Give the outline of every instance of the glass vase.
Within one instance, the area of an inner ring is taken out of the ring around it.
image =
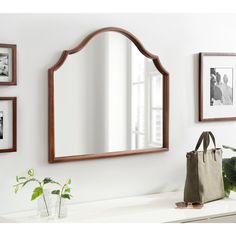
[[[45,189],[47,190],[44,190],[42,195],[38,198],[38,215],[41,217],[47,217],[51,216],[52,212],[52,205],[51,201],[50,194],[49,190]]]
[[[56,218],[62,219],[60,218],[66,218],[67,216],[67,210],[66,199],[62,198],[59,197],[61,196],[58,196],[55,207],[55,214]]]

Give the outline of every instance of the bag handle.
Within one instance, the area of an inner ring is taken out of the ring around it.
[[[216,150],[216,145],[215,138],[212,132],[210,131],[206,131],[204,132],[203,132],[199,138],[199,139],[195,148],[195,150],[196,152],[199,148],[203,140],[203,148],[204,152],[206,152],[210,142],[210,136],[212,140],[215,148]]]
[[[216,148],[216,143],[215,138],[212,132],[210,131],[208,131],[208,133],[210,136],[213,142],[214,146],[215,150]]]
[[[195,150],[196,152],[199,148],[202,142],[202,141],[206,139],[206,132],[203,132],[199,138],[197,144],[195,148]],[[203,147],[204,151],[207,149],[206,144],[206,142],[203,142]]]

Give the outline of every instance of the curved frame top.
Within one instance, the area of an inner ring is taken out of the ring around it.
[[[72,161],[81,160],[86,160],[102,158],[122,156],[132,155],[136,154],[153,153],[165,151],[168,151],[169,147],[169,74],[162,65],[160,61],[158,56],[153,54],[146,50],[140,41],[132,34],[126,30],[121,28],[113,27],[107,27],[98,30],[90,34],[76,47],[72,49],[68,50],[64,50],[59,59],[53,66],[48,69],[48,74],[49,104],[48,109],[49,107],[49,126],[48,130],[49,152],[49,163],[55,163]],[[55,157],[55,141],[54,118],[54,72],[60,68],[63,64],[68,56],[72,54],[76,53],[83,49],[95,36],[105,32],[116,32],[122,34],[133,42],[141,53],[146,57],[152,60],[154,64],[158,70],[163,76],[163,147],[161,148],[144,149],[140,150],[134,150],[124,151],[93,154],[79,155],[71,156]]]

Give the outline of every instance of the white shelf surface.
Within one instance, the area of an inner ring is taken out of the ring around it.
[[[67,222],[90,223],[152,223],[175,222],[188,222],[205,220],[211,218],[217,218],[227,216],[233,217],[233,222],[236,222],[236,194],[232,192],[230,198],[216,201],[205,204],[202,209],[175,209],[175,203],[183,200],[183,193],[179,192],[170,192],[166,193],[147,195],[124,198],[77,204],[68,204],[68,217],[63,219],[47,218],[41,218],[37,216],[37,210],[20,212],[2,215],[0,217],[0,222],[27,222],[31,223],[40,222]]]

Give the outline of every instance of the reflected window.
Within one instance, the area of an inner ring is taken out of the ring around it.
[[[162,80],[161,76],[156,73],[151,73],[150,76],[150,85],[151,83],[150,95],[151,99],[150,100],[150,116],[151,120],[150,125],[150,146],[162,146],[162,131],[163,133],[162,124],[162,115],[163,111],[162,100],[162,96],[157,96],[162,93],[162,88],[163,88],[162,84]]]
[[[131,84],[130,82],[131,106],[131,149],[140,149],[149,147],[149,148],[162,146],[162,115],[163,111],[162,94],[163,91],[162,76],[156,69],[153,63],[153,61],[146,58],[139,52],[134,44],[131,44],[130,56],[131,58]]]

